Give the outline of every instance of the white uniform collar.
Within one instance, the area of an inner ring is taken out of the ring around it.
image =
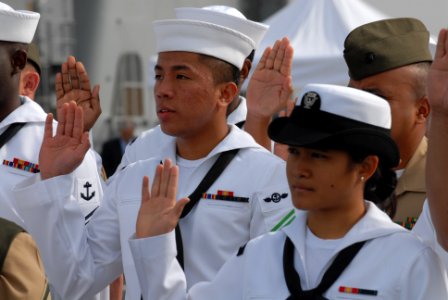
[[[334,255],[346,247],[359,241],[368,240],[379,237],[406,230],[397,224],[393,223],[388,216],[375,205],[367,200],[366,202],[367,212],[350,230],[344,237],[339,246],[335,250]],[[282,229],[291,240],[298,251],[304,255],[305,243],[306,222],[307,212],[303,211],[297,210],[296,214],[296,218],[290,225],[285,227]]]
[[[230,125],[230,133],[206,156],[209,158],[221,152],[233,149],[240,148],[255,148],[264,149],[258,144],[254,140],[251,135],[240,129],[234,125]],[[176,150],[175,137],[170,139],[166,139],[167,142],[163,145],[161,145],[161,151],[159,152],[163,154],[163,159],[170,158],[174,163],[176,160]]]
[[[23,104],[21,105],[8,115],[4,120],[0,122],[0,129],[10,125],[11,124],[17,122],[45,122],[46,114],[40,105],[28,98],[24,96],[20,96]]]
[[[239,95],[240,102],[239,104],[233,112],[232,111],[230,115],[228,115],[227,120],[228,124],[236,124],[242,121],[245,121],[246,119],[247,113],[247,109],[246,100],[244,97],[240,96]]]

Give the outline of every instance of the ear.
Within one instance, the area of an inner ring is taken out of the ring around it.
[[[227,107],[234,99],[238,93],[238,86],[233,82],[228,82],[226,83],[222,83],[219,88],[218,93],[219,91],[219,105]]]
[[[26,71],[21,74],[21,87],[20,94],[33,98],[34,95],[37,89],[40,82],[40,77],[38,73],[30,70],[31,71]]]
[[[379,159],[378,156],[374,155],[368,155],[360,165],[359,176],[360,178],[364,178],[363,182],[366,182],[375,172],[377,168],[379,163]]]
[[[429,100],[427,96],[424,96],[424,97],[418,100],[416,104],[417,106],[417,122],[420,123],[426,123],[428,117],[430,113],[430,107]]]
[[[17,50],[12,54],[11,61],[12,70],[13,70],[11,75],[17,74],[18,73],[22,70],[23,70],[26,65],[27,61],[27,54],[25,50],[21,49],[18,50]]]

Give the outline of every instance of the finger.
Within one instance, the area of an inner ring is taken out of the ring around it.
[[[286,50],[288,44],[287,42],[287,38],[284,38],[280,41],[279,46],[276,55],[274,58],[274,62],[273,69],[276,70],[280,71],[283,64],[284,59]]]
[[[77,64],[76,60],[74,56],[69,56],[67,60],[68,67],[68,71],[71,85],[72,89],[79,89],[79,80],[77,70]]]
[[[75,112],[74,120],[73,133],[73,137],[77,139],[81,140],[83,133],[83,123],[84,125],[83,117],[83,111],[81,107],[76,107]]]
[[[89,91],[89,93],[91,89],[89,77],[87,71],[86,71],[84,66],[81,62],[77,62],[76,67],[77,70],[79,75],[80,81],[80,88],[83,90]]]
[[[286,39],[285,44],[285,50],[283,60],[280,69],[280,71],[283,75],[290,76],[292,71],[292,67],[294,52],[294,50],[289,41],[287,38],[283,38]]]
[[[63,97],[64,93],[63,87],[62,84],[62,76],[60,72],[59,71],[56,75],[55,80],[55,89],[57,100],[58,100]]]
[[[67,62],[64,62],[61,67],[62,81],[62,85],[64,93],[66,93],[70,91],[71,90],[70,77],[69,79],[68,67]]]
[[[189,201],[190,201],[189,198],[182,198],[177,201],[173,210],[175,215],[176,215],[177,219],[179,219],[181,215],[184,208]]]
[[[444,56],[447,55],[448,51],[448,29],[443,29],[443,35],[444,45],[444,49],[443,54]]]
[[[100,87],[99,85],[95,85],[93,89],[92,95],[92,99],[91,104],[94,111],[98,113],[99,116],[101,113],[101,108],[99,95]]]
[[[56,134],[59,135],[63,135],[65,131],[65,127],[66,117],[68,105],[66,102],[65,104],[63,104],[61,108],[57,110],[58,125],[57,128]]]
[[[44,137],[43,139],[44,141],[52,138],[53,136],[53,115],[52,113],[48,113],[46,118],[45,125],[44,133]]]
[[[154,173],[154,177],[151,191],[151,195],[154,197],[157,197],[160,193],[160,189],[161,175],[163,170],[163,166],[164,165],[160,164],[156,167],[156,169]]]
[[[142,182],[142,198],[141,205],[143,206],[144,203],[150,200],[151,196],[149,188],[150,184],[149,178],[148,176],[144,176]]]
[[[170,175],[172,166],[171,160],[170,159],[166,159],[164,162],[163,166],[164,166],[162,173],[160,185],[160,194],[158,195],[165,197],[167,196],[167,192],[169,184]]]
[[[178,167],[175,165],[171,167],[170,175],[167,190],[167,196],[169,199],[173,199],[173,201],[176,201],[177,190],[178,184]]]
[[[436,47],[435,55],[435,59],[440,58],[444,56],[445,49],[445,43],[444,39],[446,35],[443,28],[439,32],[438,39]]]
[[[277,40],[274,45],[274,46],[271,51],[266,61],[266,68],[269,69],[273,69],[274,65],[275,58],[279,49],[280,43],[280,42],[281,41]]]
[[[68,136],[72,136],[73,134],[74,123],[75,117],[76,103],[72,101],[68,104],[67,109],[65,127],[64,131],[64,135]]]
[[[259,70],[264,69],[266,67],[266,63],[267,59],[268,58],[271,51],[272,50],[271,47],[267,47],[264,51],[262,56],[260,60],[257,65],[256,69]]]

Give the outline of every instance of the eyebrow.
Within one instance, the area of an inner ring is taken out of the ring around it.
[[[369,88],[365,89],[362,89],[367,92],[375,95],[387,100],[387,97],[382,90],[374,88],[369,89]]]
[[[174,71],[187,70],[191,70],[191,68],[189,66],[185,65],[173,65],[175,66],[171,66],[170,69]],[[160,65],[156,65],[154,68],[155,71],[162,71],[163,69]]]

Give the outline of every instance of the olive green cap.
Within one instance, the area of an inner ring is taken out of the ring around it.
[[[358,80],[386,71],[396,68],[420,62],[428,62],[432,61],[432,56],[429,49],[429,32],[422,22],[413,18],[399,18],[395,19],[387,19],[366,24],[356,28],[349,33],[344,43],[344,58],[347,64],[349,71],[349,75],[351,79]]]
[[[40,53],[38,47],[35,43],[30,43],[28,49],[27,58],[28,62],[32,64],[35,68],[38,73],[41,74],[41,70]]]

